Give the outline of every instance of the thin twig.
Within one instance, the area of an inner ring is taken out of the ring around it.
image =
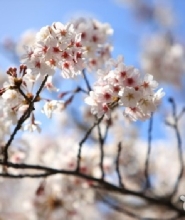
[[[78,86],[79,91],[80,91],[86,94],[89,94],[89,92],[82,88],[83,87]]]
[[[142,220],[140,219],[142,218],[137,215],[125,209],[123,206],[121,207],[117,205],[112,203],[110,200],[112,200],[112,198],[108,199],[110,198],[107,198],[107,196],[102,196],[99,192],[97,195],[101,202],[105,203],[105,204],[114,210],[122,213],[126,215],[135,219]]]
[[[29,104],[31,100],[27,97],[20,87],[17,88],[19,92],[25,99]]]
[[[184,166],[183,157],[182,146],[182,142],[179,129],[178,130],[178,125],[175,125],[174,127],[177,139],[178,154],[179,156],[180,166],[181,166],[180,170],[176,183],[174,187],[174,189],[171,195],[173,197],[178,190],[179,185],[183,175]]]
[[[86,75],[85,70],[84,68],[82,71],[82,75],[83,74],[86,85],[89,91],[92,91],[92,89]]]
[[[97,126],[98,130],[98,136],[100,148],[100,167],[101,173],[101,177],[103,180],[105,175],[104,168],[104,145],[108,135],[108,131],[110,126],[110,122],[108,120],[107,122],[105,132],[103,136],[102,137],[101,127],[100,129],[100,124]]]
[[[18,131],[21,127],[25,120],[28,118],[32,111],[34,107],[33,108],[34,103],[38,98],[40,93],[44,86],[46,81],[47,81],[48,75],[46,75],[42,83],[33,100],[32,101],[31,100],[27,109],[24,113],[19,119],[15,128],[14,129],[13,133],[11,134],[9,139],[4,147],[3,151],[4,155],[4,162],[6,163],[8,160],[8,149],[14,139],[14,138]]]
[[[7,178],[13,178],[17,179],[26,178],[41,178],[46,177],[52,174],[48,173],[34,174],[16,174],[4,173],[0,173],[0,177]]]
[[[180,117],[178,116],[177,115],[176,105],[174,100],[171,97],[169,100],[170,104],[171,102],[173,115],[174,120],[174,124],[170,124],[169,122],[167,123],[166,124],[174,129],[176,135],[177,141],[177,145],[178,153],[180,164],[180,170],[177,180],[175,184],[172,192],[170,196],[172,200],[178,190],[179,185],[183,175],[184,168],[183,153],[182,146],[182,142],[179,129],[178,126],[178,121]]]
[[[185,112],[185,107],[183,107],[183,108],[177,117],[178,122],[184,114]]]
[[[121,152],[122,146],[121,147],[121,142],[119,142],[118,147],[118,151],[116,161],[116,170],[118,177],[119,185],[120,187],[124,187],[123,182],[122,184],[122,179],[119,167],[119,160]]]
[[[104,157],[104,145],[108,135],[108,133],[110,126],[110,121],[108,121],[112,119],[110,118],[107,122],[104,135],[102,137],[102,131],[101,133],[100,125],[96,126],[98,127],[98,136],[100,147],[100,167],[101,173],[101,177],[103,180],[105,176],[104,167],[103,169]]]
[[[80,141],[79,146],[77,157],[77,164],[76,171],[79,171],[80,167],[81,157],[82,146],[87,139],[89,135],[90,135],[92,131],[96,126],[100,124],[100,123],[103,119],[104,116],[103,116],[97,120],[90,128],[86,133],[83,139]]]
[[[101,133],[100,125],[98,123],[97,129],[98,127],[98,136],[100,147],[100,165],[101,175],[101,179],[105,179],[104,178],[105,175],[103,166],[104,160],[103,162],[104,158],[104,146],[103,148],[104,144],[104,140]]]
[[[149,175],[149,162],[151,150],[152,136],[153,120],[153,112],[149,121],[148,134],[148,146],[146,159],[145,164],[145,178],[146,182],[145,189],[151,188],[150,187],[151,185]]]
[[[107,138],[109,129],[111,125],[111,119],[112,121],[111,116],[110,118],[107,122],[105,131],[103,139],[103,144],[104,144]]]

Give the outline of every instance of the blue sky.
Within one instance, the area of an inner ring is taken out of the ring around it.
[[[89,15],[98,19],[101,21],[110,23],[114,30],[113,42],[115,49],[113,53],[115,57],[119,54],[123,54],[125,58],[126,63],[131,64],[137,64],[139,48],[139,39],[141,35],[148,31],[151,25],[145,26],[135,20],[128,9],[129,8],[121,7],[112,0],[96,0],[92,1],[82,0],[34,0],[30,1],[20,0],[2,0],[0,3],[0,40],[8,36],[14,39],[18,39],[23,32],[28,29],[38,29],[55,21],[67,22],[73,15]],[[181,0],[169,0],[166,2],[170,2],[180,21],[176,29],[179,35],[185,35],[185,21],[184,17],[185,1]],[[2,66],[2,62],[0,62],[0,66]],[[153,2],[150,0],[146,1],[149,2]]]
[[[89,15],[98,19],[103,22],[109,22],[115,30],[115,33],[113,38],[113,42],[119,44],[120,46],[116,46],[117,50],[116,55],[122,52],[122,47],[126,51],[126,47],[128,47],[124,45],[125,34],[128,30],[124,30],[128,28],[132,32],[130,28],[132,26],[129,17],[129,12],[115,4],[113,0],[97,0],[93,1],[81,0],[70,0],[66,1],[62,0],[51,0],[53,1],[37,0],[28,1],[20,0],[10,0],[6,1],[0,1],[0,12],[1,16],[0,23],[0,40],[8,36],[13,37],[13,39],[18,39],[23,32],[28,29],[39,29],[44,26],[52,23],[56,21],[67,22],[73,15]]]
[[[45,25],[49,25],[55,21],[66,22],[72,17],[76,15],[89,15],[103,22],[108,22],[114,30],[114,36],[111,38],[114,45],[114,49],[113,56],[115,57],[120,54],[124,56],[126,64],[139,66],[138,57],[139,57],[140,41],[141,35],[146,34],[152,30],[150,22],[144,26],[141,22],[137,22],[128,8],[124,7],[120,7],[120,5],[116,4],[114,0],[63,0],[34,0],[30,1],[22,0],[1,0],[0,3],[0,42],[6,37],[11,37],[15,40],[19,39],[20,35],[27,29],[34,29],[38,30]],[[178,34],[179,38],[184,39],[185,35],[185,18],[184,14],[185,8],[185,0],[167,0],[172,6],[178,20],[178,23],[174,30]],[[3,54],[0,54],[0,69],[7,68],[10,63],[4,56]],[[149,0],[146,2],[153,2]]]

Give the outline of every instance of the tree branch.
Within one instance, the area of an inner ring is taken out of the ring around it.
[[[118,147],[118,151],[116,161],[116,170],[118,177],[119,185],[122,189],[124,186],[122,182],[121,174],[119,168],[119,160],[121,152],[121,147],[122,149],[121,144],[121,142],[119,142]]]
[[[171,99],[170,97],[169,102],[171,103],[172,107],[172,111],[174,120],[174,124],[172,124],[168,122],[166,122],[166,124],[174,129],[176,135],[177,141],[177,145],[178,153],[180,164],[180,171],[175,184],[172,192],[170,196],[171,200],[172,200],[176,193],[177,193],[179,185],[183,175],[184,168],[183,153],[182,146],[182,142],[179,129],[178,126],[179,119],[180,119],[184,112],[184,110],[177,116],[176,104],[175,103],[172,97]]]
[[[8,173],[8,174],[1,173],[0,176],[6,177],[9,178],[33,178],[46,177],[51,176],[57,174],[61,174],[71,176],[75,176],[79,178],[81,178],[85,180],[89,180],[97,184],[93,186],[93,187],[108,191],[109,192],[113,192],[118,193],[124,195],[136,196],[137,197],[145,200],[152,204],[154,204],[164,206],[168,209],[173,211],[177,213],[180,216],[184,216],[184,211],[174,205],[171,201],[163,200],[159,198],[151,197],[142,192],[139,192],[120,187],[118,186],[101,179],[102,178],[97,178],[86,174],[80,173],[80,172],[76,170],[72,171],[70,170],[56,169],[44,166],[37,165],[23,164],[17,164],[9,162],[4,163],[3,161],[0,161],[0,164],[5,166],[10,167],[17,169],[23,169],[27,170],[28,169],[32,169],[42,171],[46,172],[45,173],[35,174],[31,173],[19,174],[12,174]]]
[[[93,125],[86,133],[86,134],[79,144],[79,147],[77,157],[77,164],[76,171],[79,171],[80,167],[81,157],[82,146],[87,139],[89,135],[90,135],[92,131],[96,126],[100,124],[103,119],[104,116],[103,116],[97,120]]]
[[[151,187],[151,185],[149,175],[149,162],[151,150],[152,136],[153,119],[153,112],[149,121],[148,134],[148,148],[145,164],[145,178],[146,182],[145,189],[147,189]]]
[[[13,133],[11,134],[9,139],[4,147],[3,151],[4,157],[4,162],[5,164],[8,160],[8,149],[14,139],[14,138],[18,131],[21,127],[25,120],[28,118],[32,111],[34,107],[34,103],[38,98],[40,93],[44,86],[46,81],[47,81],[48,75],[46,75],[42,83],[33,100],[32,101],[31,100],[27,109],[24,113],[19,119],[15,128],[14,129]]]
[[[84,78],[86,85],[89,91],[92,91],[92,89],[86,75],[85,70],[84,68],[82,71],[82,74]]]

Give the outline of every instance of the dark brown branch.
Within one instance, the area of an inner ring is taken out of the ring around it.
[[[104,135],[102,137],[102,131],[101,133],[100,125],[97,126],[98,130],[98,137],[100,148],[100,166],[101,174],[101,178],[104,179],[105,174],[103,165],[104,163],[104,145],[107,138],[109,128],[111,124],[110,121],[112,119],[110,119],[107,121],[106,128]]]
[[[179,129],[178,126],[178,122],[181,117],[177,116],[176,104],[175,103],[173,99],[171,97],[169,100],[170,104],[171,102],[172,107],[172,111],[174,120],[174,124],[172,124],[168,122],[166,122],[166,124],[174,129],[176,135],[177,141],[178,154],[180,163],[180,171],[175,184],[172,192],[170,196],[172,200],[178,190],[179,185],[183,175],[184,168],[183,153],[182,146],[182,142]],[[182,112],[183,114],[183,111]]]
[[[77,89],[82,92],[88,95],[90,93],[81,87],[79,85]]]
[[[34,173],[28,174],[30,173],[20,174],[0,174],[2,176],[12,178],[28,178],[28,177],[32,178],[36,178],[35,174],[39,177],[44,177],[51,176],[57,174],[61,174],[71,176],[75,176],[79,178],[81,178],[85,180],[89,180],[97,184],[96,187],[109,192],[113,192],[118,193],[121,195],[126,195],[135,196],[139,198],[143,199],[149,202],[150,203],[159,205],[164,206],[170,210],[174,211],[175,212],[180,216],[184,216],[184,210],[182,210],[174,205],[170,200],[164,200],[159,198],[151,197],[142,192],[138,192],[124,188],[118,187],[118,186],[101,179],[102,178],[98,178],[85,174],[81,173],[76,170],[73,171],[69,170],[64,170],[56,169],[44,166],[37,165],[23,164],[16,164],[8,162],[6,163],[0,161],[0,164],[5,166],[10,167],[17,169],[30,169],[43,171],[46,173],[37,174],[39,173],[33,174]]]
[[[110,116],[110,120],[109,118],[106,123],[107,123],[106,126],[106,127],[103,139],[103,143],[104,145],[107,138],[109,129],[111,125],[111,120],[112,120]]]
[[[8,149],[12,142],[19,129],[20,129],[25,120],[28,118],[32,111],[34,107],[34,103],[38,98],[40,93],[44,86],[46,81],[47,81],[48,75],[46,75],[42,83],[33,100],[32,101],[31,100],[27,109],[24,113],[20,118],[17,123],[16,127],[14,129],[13,133],[11,134],[9,139],[4,147],[3,151],[4,155],[4,162],[6,163],[8,160]]]
[[[151,185],[149,175],[149,162],[151,150],[152,136],[153,119],[153,114],[152,112],[151,117],[149,121],[148,134],[148,147],[146,159],[145,164],[145,178],[146,182],[145,189],[147,189],[151,187]]]
[[[29,104],[31,100],[27,97],[20,87],[17,88],[19,92],[25,99]]]
[[[13,178],[17,179],[26,178],[41,178],[46,177],[52,174],[48,173],[34,174],[16,174],[4,173],[0,173],[0,177],[7,178]]]
[[[86,75],[85,70],[84,68],[82,71],[82,72],[86,85],[89,91],[92,91],[92,89]]]
[[[102,201],[111,208],[116,211],[124,214],[135,219],[144,220],[177,220],[177,218],[183,216],[180,214],[178,214],[171,218],[161,218],[163,219],[155,218],[151,218],[147,217],[147,218],[142,216],[142,217],[137,214],[134,213],[124,208],[124,204],[120,204],[120,201],[119,201],[113,197],[107,196],[102,196],[99,192],[98,194],[98,198],[102,199],[100,200]],[[113,204],[111,201],[111,200],[116,203],[120,205]]]
[[[122,184],[122,179],[121,174],[119,168],[119,160],[121,152],[121,147],[122,149],[121,144],[121,142],[119,142],[118,147],[118,151],[116,161],[116,170],[118,177],[119,185],[120,187],[124,187],[123,182]]]
[[[98,135],[100,147],[100,167],[101,173],[101,177],[103,180],[105,175],[103,166],[104,160],[103,162],[104,158],[104,140],[101,133],[100,125],[97,126],[98,130]]]
[[[90,135],[92,131],[96,126],[100,124],[100,123],[103,119],[104,116],[103,116],[97,120],[93,125],[86,133],[84,137],[79,144],[79,146],[77,158],[77,164],[76,171],[79,171],[80,167],[81,157],[82,146],[87,139],[89,135]]]
[[[101,178],[104,179],[104,175],[105,175],[103,167],[104,152],[103,145],[104,147],[104,143],[106,139],[109,126],[109,124],[107,124],[106,131],[104,137],[102,137],[101,131],[99,123],[97,125],[98,130],[98,134],[100,147],[100,164],[101,174]],[[89,92],[93,90],[92,89],[86,75],[85,70],[84,68],[82,71],[82,75],[83,74],[86,85],[89,91]],[[79,148],[78,161],[77,165],[77,169],[79,169],[79,163],[80,159],[79,156],[81,153],[81,145]],[[97,121],[97,117],[95,117],[96,119]]]

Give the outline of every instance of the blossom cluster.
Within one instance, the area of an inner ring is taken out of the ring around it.
[[[165,34],[161,33],[163,34],[158,34],[154,35],[147,40],[147,45],[144,45],[144,49],[141,56],[141,65],[144,71],[150,72],[151,74],[155,76],[156,80],[172,84],[178,86],[182,86],[182,81],[181,79],[183,74],[185,70],[185,49],[183,45],[179,43],[175,42],[169,34]],[[150,47],[147,47],[149,43]]]
[[[62,70],[62,76],[65,78],[71,78],[81,73],[81,71],[84,67],[83,57],[84,51],[81,44],[81,34],[76,33],[74,29],[73,24],[70,23],[65,25],[59,22],[55,22],[50,26],[45,26],[37,33],[35,43],[32,47],[26,47],[26,54],[22,55],[22,60],[23,64],[27,65],[28,68],[31,69],[32,73],[42,77],[43,75],[47,74],[52,76],[55,72],[57,68]]]
[[[35,35],[32,33],[31,41],[28,38],[27,34],[24,36],[22,41],[28,43],[25,47],[26,52],[22,56],[22,64],[20,67],[19,74],[16,68],[11,67],[7,72],[8,76],[8,80],[3,84],[3,88],[1,90],[2,103],[4,107],[2,114],[2,118],[6,118],[10,123],[8,124],[16,124],[20,115],[24,113],[35,96],[34,88],[36,84],[41,84],[46,74],[48,77],[44,87],[50,91],[59,91],[54,86],[52,82],[53,76],[57,69],[60,69],[63,77],[66,78],[72,78],[81,73],[82,69],[87,68],[90,70],[93,63],[93,70],[103,65],[105,61],[110,55],[110,45],[106,43],[108,37],[112,32],[112,30],[108,24],[104,24],[92,19],[83,19],[77,19],[65,25],[59,22],[56,22],[49,26],[44,27]],[[43,99],[40,95],[35,102],[45,100],[45,104],[42,109],[42,112],[49,118],[51,118],[53,112],[58,109],[62,110],[64,106],[62,101]],[[29,121],[24,127],[24,129],[32,131],[36,130],[40,131],[40,122],[36,121],[33,112],[30,116]],[[28,42],[33,42],[31,46]],[[6,130],[8,131],[10,126],[8,126]],[[99,61],[95,63],[95,59]]]
[[[140,20],[145,22],[152,21],[156,24],[164,28],[168,28],[174,25],[176,21],[176,17],[173,12],[172,7],[172,5],[166,1],[160,2],[156,1],[152,2],[152,4],[148,2],[150,1],[126,0],[115,0],[119,5],[124,6],[128,6],[133,12],[137,19],[139,18]]]
[[[120,58],[116,61],[110,60],[110,53],[112,48],[110,43],[108,43],[108,38],[113,32],[108,23],[101,23],[94,19],[78,18],[64,25],[58,21],[49,26],[44,26],[36,35],[34,45],[26,47],[26,53],[22,57],[23,66],[21,64],[19,74],[16,68],[11,68],[7,71],[8,77],[8,82],[5,82],[1,91],[2,102],[4,107],[2,117],[9,121],[9,124],[16,124],[20,115],[24,114],[35,97],[35,93],[32,88],[39,82],[40,85],[46,75],[48,77],[44,87],[51,91],[59,91],[54,86],[52,82],[52,78],[57,69],[60,69],[64,78],[72,78],[80,73],[84,68],[90,71],[97,71],[98,79],[89,95],[85,100],[91,107],[92,112],[100,117],[104,114],[109,117],[112,109],[118,105],[125,106],[124,115],[131,120],[144,120],[150,117],[151,113],[155,111],[164,93],[160,90],[155,93],[157,86],[157,82],[153,80],[152,76],[148,74],[142,77],[139,71],[132,67],[125,66]],[[39,95],[34,102],[46,101],[41,111],[50,119],[54,111],[65,109],[65,102],[43,98]],[[36,130],[40,131],[40,122],[36,121],[33,111],[29,116],[27,122],[23,129],[32,131]],[[10,126],[5,130],[8,131]]]
[[[48,118],[51,118],[53,112],[59,109],[63,108],[63,101],[57,100],[46,100],[41,97],[39,93],[37,98],[33,89],[37,82],[36,76],[34,76],[30,70],[25,65],[21,65],[19,71],[15,68],[9,68],[7,72],[8,80],[4,82],[3,87],[0,91],[1,99],[1,121],[3,124],[4,129],[2,129],[1,133],[0,138],[9,132],[12,124],[15,125],[18,121],[19,117],[21,117],[26,112],[30,105],[30,103],[34,101],[34,105],[39,102],[43,100],[46,102],[43,106],[42,111]],[[41,130],[40,126],[40,122],[35,120],[34,112],[32,111],[29,116],[27,121],[23,128],[25,130],[33,131],[36,130],[40,131]],[[45,87],[50,89],[54,89],[50,81],[49,76],[45,83]]]
[[[98,71],[99,77],[93,88],[94,90],[89,92],[89,96],[84,101],[91,106],[91,112],[99,117],[105,114],[109,118],[111,111],[116,105],[125,106],[124,113],[130,120],[136,121],[137,119],[144,120],[150,117],[152,112],[154,112],[158,106],[162,97],[164,96],[164,92],[160,88],[156,93],[155,91],[158,85],[158,83],[154,80],[152,75],[147,74],[142,77],[142,76],[138,69],[133,67],[127,66],[123,63],[122,58],[119,57],[117,61],[113,61],[112,59],[107,62],[107,69]]]
[[[84,55],[85,57],[85,67],[86,67],[88,71],[95,71],[103,66],[104,64],[111,56],[112,45],[109,41],[109,37],[113,34],[113,30],[108,23],[102,23],[95,19],[85,18],[80,17],[82,18],[77,18],[73,20],[72,21],[73,24],[76,32],[81,34],[81,42],[86,52]]]
[[[161,143],[154,149],[154,157],[150,156],[150,173],[144,177],[146,154],[148,143],[137,140],[137,129],[129,129],[130,124],[123,124],[124,117],[132,121],[148,119],[157,108],[164,94],[163,89],[158,89],[158,83],[154,80],[156,76],[153,69],[157,70],[158,64],[152,69],[146,70],[151,74],[143,74],[134,67],[125,65],[122,57],[118,57],[117,60],[110,59],[112,46],[108,40],[113,32],[108,23],[101,23],[95,19],[79,18],[65,25],[56,22],[49,26],[43,27],[34,37],[34,32],[30,39],[25,36],[27,44],[26,51],[22,58],[22,64],[19,69],[11,68],[7,71],[8,81],[4,83],[0,93],[0,103],[2,107],[0,111],[0,131],[1,151],[6,143],[5,133],[9,135],[12,140],[8,146],[8,161],[16,167],[0,166],[2,175],[29,176],[36,177],[49,176],[43,179],[35,178],[22,180],[13,184],[6,178],[0,179],[0,213],[10,213],[14,211],[22,213],[25,220],[40,220],[49,219],[53,220],[66,219],[76,220],[85,219],[120,219],[114,216],[110,217],[111,210],[99,213],[104,210],[96,208],[107,198],[115,203],[125,204],[130,210],[137,206],[141,215],[147,211],[141,209],[147,206],[147,201],[138,201],[132,194],[120,197],[115,194],[105,192],[99,188],[101,184],[106,187],[103,181],[114,184],[116,190],[117,186],[137,192],[143,190],[147,177],[151,180],[151,185],[154,193],[159,192],[159,196],[164,195],[169,195],[170,190],[174,185],[172,176],[177,176],[179,164],[175,162],[172,171],[167,173],[166,168],[169,164],[169,158],[174,158],[174,149],[167,149],[169,154],[166,160],[162,155],[163,149],[171,144],[175,146],[174,141]],[[47,93],[42,94],[45,88],[51,91],[59,91],[52,83],[53,75],[59,69],[63,78],[72,78],[79,74],[85,69],[96,74],[98,79],[92,88],[88,79],[84,77],[87,86],[90,91],[89,96],[84,99],[89,106],[85,110],[90,109],[93,114],[76,118],[71,112],[61,111],[72,102],[74,96],[78,91],[88,93],[80,84],[74,90],[62,91],[58,97],[60,99],[66,98],[66,101],[43,98]],[[55,115],[54,121],[46,128],[47,132],[39,136],[24,132],[18,142],[10,132],[12,125],[20,125],[16,132],[20,129],[32,131],[36,130],[41,131],[40,122],[36,121],[35,112],[41,100],[45,102],[42,111],[48,118],[52,117],[53,112],[59,110],[61,114]],[[180,46],[170,44],[166,46],[157,43],[156,47],[159,51],[160,59],[165,60],[168,71],[177,71],[174,66],[183,63],[182,57],[183,53]],[[147,212],[155,217],[164,213],[159,207],[159,213],[154,210]],[[95,116],[104,119],[97,124],[93,124]],[[3,217],[7,219],[22,219],[13,213],[11,217]],[[161,185],[165,181],[165,189],[161,194]],[[25,119],[24,124],[19,123],[21,118]],[[123,107],[123,116],[121,111],[118,107]],[[25,114],[30,107],[29,114]],[[162,45],[162,49],[158,47],[158,45]],[[164,68],[160,72],[166,72]],[[157,157],[159,162],[155,164]],[[53,175],[59,173],[65,175]],[[170,63],[175,62],[173,67]],[[58,172],[53,171],[56,167]],[[37,164],[38,166],[28,165]],[[132,0],[133,3],[138,1]],[[34,41],[33,45],[29,44]]]
[[[38,33],[33,30],[28,30],[24,32],[18,42],[16,43],[9,39],[4,42],[4,47],[9,51],[11,46],[11,52],[15,53],[15,56],[17,56],[17,61],[24,53],[23,59],[23,63],[29,66],[29,59],[34,58],[31,55],[35,56],[48,65],[49,65],[52,60],[51,59],[55,60],[57,65],[57,61],[61,61],[60,56],[62,57],[63,62],[65,58],[71,58],[76,64],[76,60],[77,61],[72,49],[77,46],[80,54],[80,49],[82,49],[82,55],[84,59],[83,66],[91,72],[94,71],[103,66],[106,60],[111,57],[111,52],[113,47],[109,39],[109,37],[113,34],[113,30],[108,23],[103,23],[93,18],[79,17],[81,18],[76,18],[71,20],[69,24],[63,25],[57,21],[50,26],[43,27]],[[75,40],[80,41],[76,45]],[[27,54],[25,54],[25,44],[26,48]],[[61,70],[61,65],[57,66]],[[67,71],[63,67],[62,70]],[[76,56],[81,56],[77,53]],[[46,35],[44,37],[40,35]],[[40,43],[44,41],[46,43]],[[81,43],[81,48],[79,48]],[[57,53],[57,48],[59,49]],[[69,56],[67,57],[67,52]],[[50,46],[50,42],[52,43]],[[72,45],[70,45],[72,41]],[[66,50],[64,49],[66,46]],[[55,66],[53,63],[53,67]]]

